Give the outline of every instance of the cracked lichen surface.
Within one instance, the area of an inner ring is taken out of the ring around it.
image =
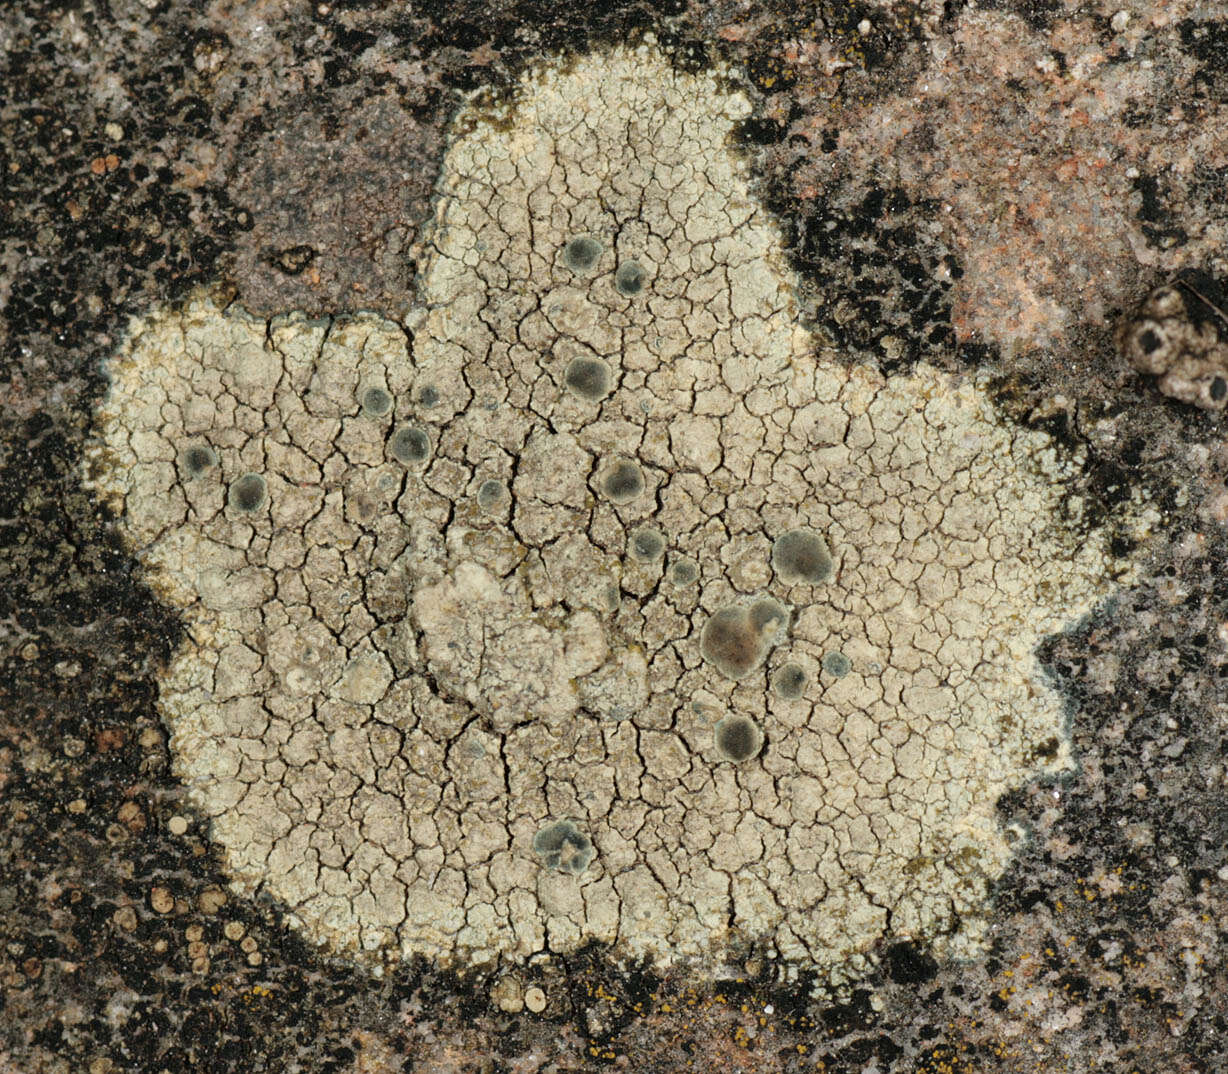
[[[1042,435],[1001,422],[981,387],[925,367],[893,378],[838,363],[801,326],[776,224],[756,202],[727,138],[750,107],[719,72],[681,74],[646,46],[537,69],[501,107],[472,105],[457,123],[420,267],[425,307],[406,329],[378,317],[255,319],[207,294],[136,321],[111,364],[112,386],[98,413],[92,475],[158,592],[182,610],[188,631],[159,687],[179,775],[211,822],[236,890],[281,899],[305,934],[339,952],[378,951],[478,960],[572,950],[592,939],[662,963],[719,952],[736,931],[835,978],[855,971],[870,944],[889,931],[971,949],[988,888],[1011,854],[994,809],[999,796],[1037,773],[1069,766],[1060,698],[1044,681],[1034,654],[1038,641],[1089,611],[1118,567],[1068,491],[1079,462]],[[820,535],[833,563],[825,570],[773,570],[773,542],[794,530]],[[717,753],[717,723],[740,716],[762,731],[762,747],[738,764]],[[566,822],[593,850],[550,868],[533,846],[538,832]],[[701,652],[703,627],[716,616],[724,626],[716,663]],[[239,495],[249,473],[265,478],[264,497]]]

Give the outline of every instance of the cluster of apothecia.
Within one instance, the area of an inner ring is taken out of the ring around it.
[[[188,634],[159,685],[179,775],[211,822],[237,891],[265,891],[288,906],[302,931],[333,949],[478,960],[571,950],[592,939],[665,963],[720,949],[733,928],[833,977],[852,973],[883,932],[975,943],[979,908],[1010,854],[993,809],[1002,792],[1068,763],[1060,702],[1034,662],[1037,641],[1090,610],[1118,566],[1066,493],[1079,460],[1060,455],[1045,435],[1002,423],[981,388],[926,368],[888,379],[824,351],[801,325],[777,225],[756,201],[728,137],[750,109],[725,72],[681,73],[648,43],[529,71],[510,102],[469,108],[449,146],[420,266],[423,307],[405,327],[370,314],[320,321],[296,313],[261,321],[204,295],[136,321],[111,364],[112,387],[99,412],[92,475],[160,593],[183,611]]]

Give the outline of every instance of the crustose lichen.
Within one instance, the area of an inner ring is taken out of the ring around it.
[[[1102,531],[1062,512],[1065,486],[1078,469],[1041,433],[1003,425],[975,381],[956,382],[926,366],[893,378],[843,364],[802,327],[778,231],[725,142],[750,109],[725,72],[680,73],[647,44],[531,71],[499,115],[467,114],[446,153],[411,332],[371,314],[320,322],[295,313],[260,322],[205,295],[136,321],[111,363],[112,388],[97,414],[93,477],[158,592],[181,610],[189,629],[159,684],[178,774],[211,823],[236,890],[275,895],[304,932],[334,949],[491,960],[615,939],[626,953],[668,963],[729,943],[730,929],[771,941],[784,959],[847,976],[884,933],[975,941],[985,892],[1011,853],[994,812],[997,797],[1037,772],[1067,765],[1059,700],[1033,658],[1037,641],[1090,610],[1117,568]],[[1060,742],[1042,767],[1036,744]]]

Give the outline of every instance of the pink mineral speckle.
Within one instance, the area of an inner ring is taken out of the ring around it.
[[[1159,65],[1120,62],[1141,46],[1146,20],[1128,23],[1131,31],[1106,38],[1089,16],[1057,21],[1047,33],[1034,30],[1021,18],[1000,12],[963,11],[951,35],[932,42],[929,58],[906,91],[869,104],[844,125],[839,137],[839,174],[872,176],[877,184],[900,183],[912,199],[934,199],[940,207],[932,222],[965,270],[952,287],[952,321],[958,338],[995,343],[1008,352],[1060,344],[1077,323],[1107,326],[1123,305],[1132,304],[1142,271],[1168,272],[1222,255],[1228,224],[1220,219],[1195,219],[1182,194],[1197,175],[1228,165],[1228,146],[1208,116],[1225,108],[1178,91]],[[830,161],[817,159],[796,174],[794,192],[804,198],[831,183]],[[811,120],[816,144],[832,117],[819,113]],[[1178,245],[1167,236],[1183,233],[1189,241]]]

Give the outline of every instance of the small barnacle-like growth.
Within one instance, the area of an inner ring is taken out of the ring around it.
[[[368,417],[376,418],[385,416],[391,411],[393,403],[392,395],[384,388],[377,385],[371,385],[362,390],[360,397],[360,404],[363,414]]]
[[[1120,325],[1117,334],[1118,347],[1136,370],[1157,376],[1157,385],[1164,394],[1207,410],[1221,411],[1228,403],[1228,314],[1213,304],[1186,281],[1157,287]]]
[[[230,486],[228,497],[228,503],[235,511],[247,514],[255,513],[264,506],[267,496],[267,482],[260,474],[249,472],[236,479]]]
[[[773,688],[778,696],[785,700],[796,700],[801,698],[808,679],[806,671],[799,664],[791,662],[783,665],[774,672],[771,679]]]
[[[612,378],[609,364],[601,358],[581,356],[573,359],[568,365],[564,373],[564,383],[573,394],[587,402],[597,403],[610,393]]]
[[[630,535],[629,552],[633,558],[642,562],[654,562],[660,559],[664,554],[666,542],[664,536],[658,528],[648,525],[642,525],[633,530]]]
[[[602,252],[602,244],[591,236],[579,236],[570,240],[564,248],[563,259],[567,267],[577,274],[589,274],[596,265]]]
[[[760,599],[749,605],[737,604],[721,608],[706,621],[700,636],[700,651],[702,656],[728,678],[735,680],[743,679],[761,665],[788,619],[785,610],[776,600]]]
[[[628,297],[636,296],[643,290],[647,276],[645,269],[637,261],[625,261],[617,267],[614,278],[615,286],[619,293]]]
[[[704,658],[711,663],[724,675],[735,680],[745,677],[763,660],[764,652],[759,633],[751,627],[746,610],[738,606],[722,608],[709,618],[703,628],[700,639],[700,651]]]
[[[699,578],[699,571],[698,566],[693,559],[682,557],[673,560],[670,565],[669,572],[669,579],[674,586],[683,587],[692,585]]]
[[[752,109],[728,68],[680,71],[649,43],[538,65],[499,103],[476,99],[458,116],[416,257],[422,305],[403,326],[372,315],[256,318],[208,291],[135,320],[110,362],[87,471],[153,588],[184,617],[183,641],[157,682],[176,774],[209,825],[235,893],[275,896],[303,934],[340,954],[515,961],[598,942],[658,963],[725,958],[737,935],[772,944],[784,960],[837,984],[859,975],[892,932],[969,955],[982,935],[986,891],[1012,856],[996,801],[1033,776],[1069,765],[1061,701],[1034,658],[1040,640],[1089,612],[1130,566],[1114,555],[1104,518],[1080,516],[1082,460],[1040,431],[1006,424],[979,375],[956,380],[924,364],[892,376],[833,357],[803,328],[778,225],[758,200],[729,138]],[[201,481],[183,446],[208,444],[217,458]],[[768,656],[788,637],[788,662],[766,674]],[[818,672],[800,696],[791,663]]]
[[[812,530],[800,528],[782,533],[773,543],[771,558],[773,568],[782,582],[787,585],[802,583],[814,585],[827,581],[833,573],[833,560],[824,538]]]
[[[396,460],[406,466],[416,466],[426,461],[430,455],[430,435],[418,425],[401,425],[393,432],[388,442],[388,452]]]
[[[788,611],[781,603],[772,598],[760,598],[750,604],[747,614],[749,623],[752,629],[766,644],[782,629],[788,625]]]
[[[584,872],[592,860],[594,852],[591,839],[580,831],[573,822],[564,820],[551,823],[540,829],[533,838],[533,849],[545,866],[572,875],[578,875]]]
[[[480,484],[476,493],[477,504],[481,510],[487,513],[493,513],[504,508],[510,498],[506,484],[496,479],[487,479]]]
[[[602,471],[598,478],[599,486],[605,496],[615,503],[621,505],[628,504],[643,494],[646,486],[642,468],[632,459],[616,459],[609,463]]]
[[[842,678],[851,671],[852,663],[846,655],[837,651],[829,651],[822,656],[821,663],[822,667],[825,672],[835,678]]]
[[[762,731],[756,722],[748,717],[739,715],[729,715],[721,719],[714,727],[713,736],[714,747],[721,758],[735,764],[740,764],[758,755],[762,748],[764,740]]]
[[[201,477],[218,466],[218,457],[216,452],[208,443],[194,443],[188,445],[181,450],[179,460],[182,473],[186,480],[192,480]]]

